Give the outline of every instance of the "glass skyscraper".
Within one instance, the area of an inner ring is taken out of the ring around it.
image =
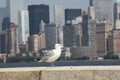
[[[94,6],[95,14],[96,21],[97,20],[103,20],[112,21],[112,16],[113,18],[112,14],[113,16],[112,12],[113,14],[113,6],[112,8],[113,4],[112,6],[113,1],[111,0],[90,0],[90,3],[89,1],[90,6]]]
[[[30,35],[37,34],[40,32],[39,26],[41,22],[42,19],[44,23],[47,24],[50,22],[49,17],[49,5],[46,5],[42,4],[40,5],[32,5],[28,6],[29,15],[29,19],[30,27],[29,26],[30,31]]]

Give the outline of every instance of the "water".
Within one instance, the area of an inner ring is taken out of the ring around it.
[[[120,65],[120,60],[106,60],[104,61],[61,61],[53,63],[56,65],[54,66],[113,66]],[[26,62],[22,63],[9,63],[5,64],[1,63],[0,66],[0,68],[9,68],[22,67],[50,67],[50,63],[46,63],[32,62]]]

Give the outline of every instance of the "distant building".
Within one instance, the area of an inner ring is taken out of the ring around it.
[[[54,8],[54,21],[56,24],[56,26],[63,26],[63,13],[62,6],[58,5],[55,5]]]
[[[29,18],[30,28],[29,26],[30,31],[30,35],[38,34],[40,32],[39,25],[42,19],[44,23],[47,24],[50,22],[49,15],[49,5],[46,5],[42,4],[40,5],[32,5],[28,6],[29,14]]]
[[[89,15],[85,12],[83,12],[82,21],[82,46],[89,46],[93,45],[96,41],[96,25],[95,21],[93,21]]]
[[[107,54],[107,41],[109,33],[110,30],[111,32],[112,28],[112,24],[110,22],[104,21],[100,21],[102,22],[98,22],[96,25],[96,29],[97,43],[97,51],[98,57],[102,57]]]
[[[79,24],[75,24],[69,23],[70,24],[66,24],[63,28],[64,32],[63,30],[64,36],[64,46],[67,47],[77,47],[81,46],[81,41],[82,43],[81,39],[82,41],[82,28],[80,22]]]
[[[9,17],[5,17],[3,18],[2,27],[2,31],[5,31],[9,24],[10,20],[10,18]]]
[[[11,56],[15,56],[19,54],[19,50],[18,39],[18,27],[13,23],[9,23],[9,25],[7,29],[6,30],[6,53],[10,55]]]
[[[117,30],[113,30],[112,29],[111,34],[108,39],[108,54],[112,54],[119,55],[120,58],[120,29],[115,29]]]
[[[113,20],[112,15],[113,9],[112,5],[113,1],[111,0],[90,0],[89,4],[91,4],[89,5],[94,7],[95,15],[95,19],[100,21],[101,20],[106,20],[112,22],[112,18]]]
[[[40,39],[39,35],[33,35],[29,37],[28,40],[28,47],[29,55],[34,56],[34,55],[36,56],[40,55],[38,54],[39,52],[39,48],[40,50],[39,45],[40,45],[39,40]]]
[[[54,8],[54,21],[58,29],[57,33],[58,31],[58,42],[61,44],[63,44],[63,14],[62,7],[58,5],[55,5]]]
[[[79,47],[74,47],[70,48],[71,56],[74,58],[78,58],[87,57],[91,59],[96,59],[97,57],[97,56],[96,52],[93,51],[93,47],[91,46],[81,46]]]
[[[9,17],[10,22],[14,22],[17,26],[18,24],[18,12],[24,9],[24,4],[23,0],[15,1],[17,0],[5,0],[6,2],[6,3],[5,7],[1,8],[0,9],[1,14],[0,15],[0,26],[2,26],[2,23],[4,23],[3,27],[6,28],[5,23],[7,21],[3,19],[8,19]],[[7,25],[8,23],[9,22],[6,23]],[[4,20],[5,22],[3,22]]]
[[[117,3],[114,3],[114,29],[120,29],[120,2],[118,0]]]
[[[72,20],[79,16],[82,16],[82,9],[65,9],[65,23],[68,23],[70,21],[68,20]]]
[[[6,46],[6,42],[5,38],[6,40],[6,35],[5,31],[1,31],[3,32],[0,32],[0,54],[5,54],[6,53],[6,49],[5,44]]]
[[[45,24],[41,19],[40,27],[40,31],[39,35],[40,39],[40,49],[46,48],[46,44],[45,31]]]
[[[54,48],[55,44],[58,43],[58,37],[56,36],[58,36],[56,24],[54,23],[50,23],[52,24],[46,24],[45,27],[45,35],[46,43],[46,47],[47,49],[51,49]]]
[[[28,39],[29,35],[29,14],[27,10],[25,10],[27,11],[23,10],[19,12],[19,22],[18,29],[19,35],[18,33],[19,37],[19,44],[21,44],[25,45]]]

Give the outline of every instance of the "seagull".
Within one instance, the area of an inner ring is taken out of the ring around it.
[[[42,53],[46,54],[41,58],[41,60],[37,62],[46,62],[51,63],[51,66],[55,66],[52,64],[61,56],[61,52],[63,47],[61,44],[55,44],[55,49],[51,50],[46,50]]]

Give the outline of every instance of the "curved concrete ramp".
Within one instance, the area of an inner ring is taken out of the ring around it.
[[[22,68],[1,68],[0,71],[0,80],[120,80],[120,66],[84,66],[74,67],[70,66],[72,67],[38,67]]]

